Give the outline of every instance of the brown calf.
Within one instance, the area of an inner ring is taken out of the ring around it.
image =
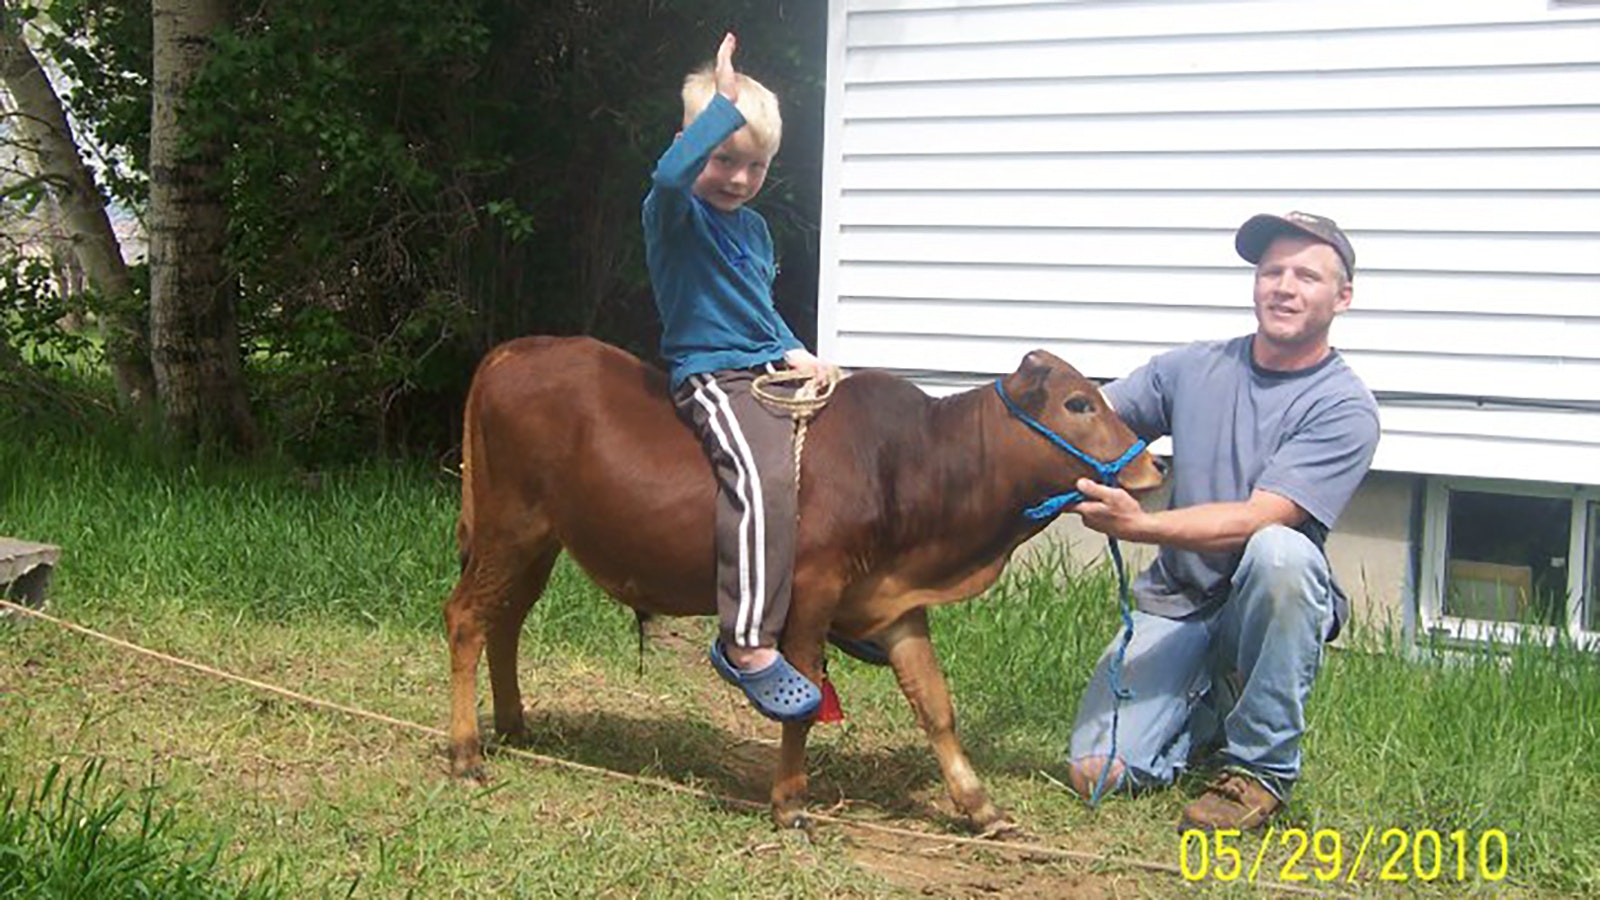
[[[463,574],[445,609],[452,675],[451,754],[455,774],[481,774],[482,756],[475,709],[477,660],[487,649],[496,731],[510,739],[525,733],[516,664],[520,628],[563,547],[608,594],[637,610],[668,615],[714,615],[713,479],[697,440],[675,416],[663,374],[621,350],[588,339],[524,338],[496,347],[479,366],[467,402],[464,425],[462,513],[457,527]],[[979,830],[1003,823],[957,741],[952,705],[928,636],[925,606],[972,598],[995,582],[1016,547],[1044,526],[1023,516],[1021,510],[1070,487],[1090,470],[1014,417],[991,386],[936,400],[901,378],[867,370],[842,381],[827,408],[811,424],[801,471],[799,535],[791,606],[781,644],[785,656],[805,675],[819,681],[827,632],[880,641],[939,761],[951,797]],[[1112,461],[1129,449],[1135,437],[1108,408],[1095,384],[1051,354],[1035,350],[1003,384],[1018,407],[1095,459]],[[800,822],[804,800],[806,723],[786,723],[771,801],[780,825]],[[1133,491],[1153,488],[1161,478],[1150,457],[1142,452],[1122,471],[1121,483]]]

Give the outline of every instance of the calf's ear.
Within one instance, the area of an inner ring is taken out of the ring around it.
[[[1027,373],[1037,373],[1040,378],[1049,371],[1058,360],[1054,355],[1042,349],[1035,349],[1025,355],[1017,370],[1018,374]]]
[[[1056,357],[1044,350],[1034,350],[1024,357],[1017,370],[1005,379],[1004,386],[1007,393],[1022,410],[1035,417],[1040,415],[1046,403],[1046,388],[1048,376],[1059,362]]]

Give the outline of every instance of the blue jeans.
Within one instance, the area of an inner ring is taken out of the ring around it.
[[[1116,750],[1134,789],[1171,784],[1194,755],[1219,747],[1222,763],[1247,769],[1283,800],[1300,771],[1306,702],[1322,660],[1324,641],[1334,621],[1333,581],[1324,554],[1305,535],[1284,526],[1268,526],[1249,539],[1226,601],[1208,615],[1180,621],[1134,612],[1135,630],[1125,658],[1121,681],[1134,695],[1121,705]],[[1079,707],[1070,742],[1073,763],[1110,754],[1113,698],[1108,670],[1121,640],[1120,631],[1100,660]]]

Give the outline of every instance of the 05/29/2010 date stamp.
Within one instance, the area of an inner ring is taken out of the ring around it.
[[[1502,829],[1438,831],[1434,829],[1378,828],[1369,825],[1363,832],[1347,834],[1336,829],[1269,828],[1258,844],[1250,848],[1238,829],[1186,830],[1179,835],[1179,865],[1183,879],[1194,882],[1206,881],[1258,883],[1264,880],[1283,882],[1355,882],[1367,879],[1390,882],[1501,882],[1508,876],[1511,864],[1510,841]]]

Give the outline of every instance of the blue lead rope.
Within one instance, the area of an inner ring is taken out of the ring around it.
[[[1131,613],[1130,593],[1125,569],[1117,540],[1108,536],[1108,548],[1114,564],[1119,588],[1119,605],[1123,628],[1120,644],[1109,668],[1109,673],[1113,698],[1113,709],[1110,746],[1107,758],[1088,801],[1091,807],[1097,807],[1103,796],[1110,774],[1116,760],[1118,728],[1122,701],[1133,699],[1134,693],[1122,684],[1122,672],[1126,653],[1134,634],[1134,623]]]
[[[1113,700],[1111,741],[1107,762],[1103,767],[1088,801],[1091,806],[1098,806],[1116,760],[1117,736],[1122,701],[1133,699],[1134,693],[1122,684],[1122,674],[1126,653],[1134,633],[1129,587],[1119,545],[1116,539],[1108,535],[1108,549],[1114,563],[1119,587],[1119,605],[1123,627],[1122,638],[1109,670]],[[1002,378],[996,378],[994,387],[1007,409],[1013,416],[1060,448],[1091,467],[1102,483],[1116,487],[1118,473],[1146,448],[1146,442],[1138,439],[1117,459],[1109,463],[1103,463],[1085,453],[1029,415],[1014,403],[1003,388]],[[1064,510],[1086,499],[1082,492],[1075,490],[1052,496],[1022,512],[1030,520],[1052,520]]]

